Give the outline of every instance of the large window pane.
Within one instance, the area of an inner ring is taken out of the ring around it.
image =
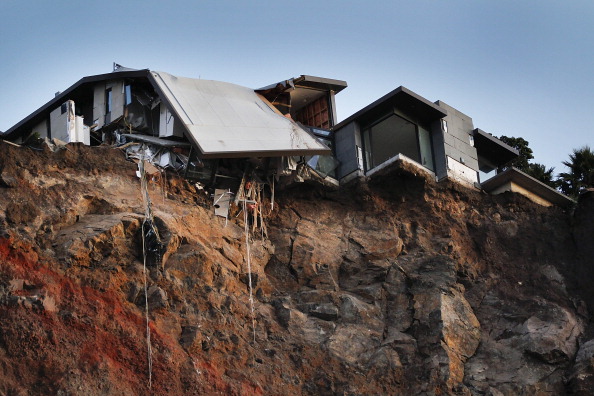
[[[431,139],[430,132],[420,126],[419,127],[419,144],[420,148],[421,164],[427,168],[433,171],[435,170],[434,165],[432,152]]]
[[[420,163],[421,159],[419,154],[419,150],[416,126],[412,123],[396,115],[393,115],[367,129],[364,133],[364,140],[368,170],[401,153],[410,158]]]
[[[365,165],[365,169],[368,170],[372,168],[373,168],[373,164],[371,150],[371,134],[369,129],[364,132],[363,140],[364,139],[363,143],[365,151],[364,155]]]

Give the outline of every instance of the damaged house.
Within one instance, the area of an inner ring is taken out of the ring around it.
[[[496,173],[519,155],[518,151],[473,125],[470,117],[441,101],[432,102],[404,87],[399,87],[337,124],[335,95],[348,86],[344,81],[303,75],[255,90],[224,82],[178,77],[163,72],[129,69],[115,64],[113,72],[83,78],[4,133],[3,138],[20,143],[36,138],[58,139],[65,142],[81,142],[88,145],[135,142],[142,144],[142,152],[154,165],[182,172],[186,178],[220,189],[237,188],[248,169],[264,181],[290,175],[299,180],[300,169],[311,169],[310,174],[337,185],[359,177],[371,177],[399,161],[405,161],[415,165],[439,181],[447,179],[495,194],[507,191],[517,192],[542,205],[569,205],[572,200],[514,168]]]
[[[294,170],[296,165],[286,158],[302,158],[311,162],[315,168],[321,156],[332,154],[331,150],[326,144],[336,117],[334,95],[346,87],[347,82],[308,76],[302,76],[269,86],[257,91],[229,83],[172,76],[167,73],[148,70],[136,70],[114,65],[114,72],[106,74],[84,77],[7,131],[2,138],[20,143],[36,138],[58,139],[64,142],[81,142],[87,145],[109,143],[142,142],[147,148],[150,162],[159,166],[183,171],[186,177],[213,185],[218,175],[227,176],[218,171],[219,167],[229,167],[229,159],[262,159],[254,167],[264,168],[272,174]]]

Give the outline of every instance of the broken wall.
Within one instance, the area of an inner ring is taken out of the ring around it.
[[[74,105],[72,104],[68,103],[72,101],[68,101],[61,106],[57,108],[50,113],[50,132],[53,138],[57,138],[65,142],[68,142],[69,132],[70,127],[69,124],[69,111],[68,107]],[[74,113],[72,109],[73,115]]]
[[[84,120],[82,116],[76,116],[75,101],[69,100],[50,113],[50,132],[52,138],[56,138],[67,143],[72,142],[81,142],[87,145],[90,145],[90,130],[88,126],[84,125]]]
[[[336,158],[341,162],[337,169],[337,177],[339,180],[353,173],[363,169],[362,158],[362,152],[358,153],[362,146],[362,144],[359,125],[353,121],[335,132],[334,138],[335,140],[335,150]],[[361,154],[361,164],[358,159]]]
[[[180,122],[175,119],[175,117],[168,107],[162,102],[160,104],[160,116],[159,129],[158,133],[159,137],[184,137],[184,128]]]
[[[124,81],[120,80],[110,81],[104,83],[97,83],[94,88],[93,107],[93,124],[97,124],[97,128],[100,128],[124,115],[125,95],[125,86]],[[107,91],[111,89],[111,111],[107,114]]]

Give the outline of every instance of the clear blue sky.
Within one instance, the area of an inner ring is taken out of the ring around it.
[[[553,1],[547,0],[479,0],[333,1],[228,1],[224,0],[160,1],[145,0],[55,1],[1,0],[0,5],[0,59],[1,83],[0,130],[4,131],[83,76],[111,72],[113,61],[129,67],[165,71],[176,75],[225,81],[255,88],[302,74],[347,80],[349,87],[337,96],[338,118],[343,119],[401,84],[432,101],[442,100],[473,118],[475,126],[495,135],[521,136],[529,141],[537,162],[556,167],[556,173],[566,170],[561,164],[575,148],[594,144],[594,0]]]

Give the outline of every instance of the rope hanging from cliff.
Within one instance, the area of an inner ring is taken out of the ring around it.
[[[246,199],[244,198],[243,202],[244,222],[244,229],[246,245],[246,258],[248,270],[248,275],[249,297],[252,325],[253,341],[256,342],[256,324],[254,312],[253,289],[252,283],[251,256],[249,236],[248,211]]]
[[[148,382],[149,390],[152,386],[152,354],[150,324],[148,297],[147,274],[147,269],[146,265],[147,259],[145,240],[145,226],[154,227],[154,223],[152,220],[152,213],[150,199],[148,192],[148,188],[145,169],[144,165],[145,161],[144,156],[144,146],[143,144],[142,156],[139,164],[139,168],[141,183],[141,188],[145,210],[145,218],[142,224],[142,235],[143,257],[144,288],[145,302],[146,330],[147,350]]]

